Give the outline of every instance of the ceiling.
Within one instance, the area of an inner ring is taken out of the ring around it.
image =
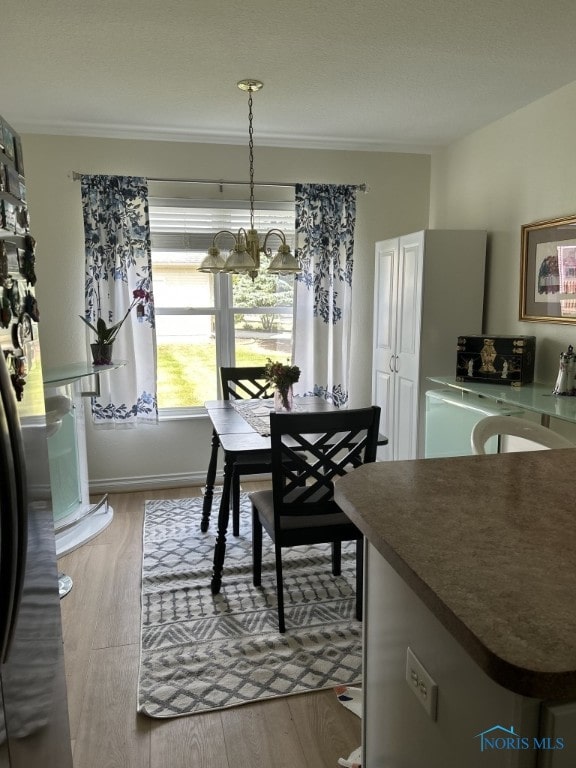
[[[0,113],[19,132],[235,143],[247,142],[247,96],[235,87],[242,77],[264,80],[264,90],[254,95],[254,139],[256,145],[367,150],[424,151],[447,144],[571,82],[576,81],[576,3],[572,0],[322,0],[137,0],[129,3],[115,0],[2,0],[0,47]]]

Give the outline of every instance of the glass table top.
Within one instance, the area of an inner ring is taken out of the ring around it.
[[[498,384],[458,381],[453,377],[428,377],[429,381],[464,392],[471,393],[495,401],[519,407],[542,415],[576,423],[576,397],[555,395],[552,392],[554,384],[531,383],[520,386],[502,386]]]
[[[45,385],[53,385],[70,383],[80,379],[96,375],[108,371],[123,367],[127,364],[127,360],[114,362],[108,365],[100,365],[96,366],[86,362],[82,362],[72,363],[43,371],[43,380]]]

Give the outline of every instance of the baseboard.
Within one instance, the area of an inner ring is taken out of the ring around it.
[[[207,477],[205,472],[182,473],[166,475],[117,478],[90,480],[89,487],[90,494],[130,492],[184,487],[189,486],[204,486]]]
[[[155,490],[193,486],[204,486],[206,481],[206,471],[187,473],[178,473],[167,475],[130,477],[90,480],[89,487],[90,494],[115,493]],[[271,475],[263,474],[252,477],[262,480],[271,480]],[[218,472],[216,479],[216,485],[222,486],[222,473]],[[243,479],[248,479],[249,475],[244,475]]]

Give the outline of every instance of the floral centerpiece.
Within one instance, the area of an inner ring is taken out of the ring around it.
[[[272,361],[269,357],[265,369],[265,374],[268,382],[274,386],[281,402],[282,406],[285,410],[291,410],[291,403],[292,385],[299,380],[301,371],[299,367],[294,365],[284,364],[278,361]]]
[[[143,317],[144,313],[144,306],[150,299],[150,293],[143,289],[137,289],[133,291],[133,299],[122,319],[109,327],[101,316],[98,318],[95,325],[90,322],[85,316],[80,315],[80,317],[96,335],[96,342],[91,345],[95,364],[105,364],[111,362],[111,347],[115,340],[121,328],[131,311],[136,305],[139,317]]]

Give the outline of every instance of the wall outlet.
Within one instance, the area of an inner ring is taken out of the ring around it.
[[[406,682],[414,694],[429,716],[434,722],[437,718],[437,708],[438,686],[418,659],[413,652],[408,646],[406,660]]]

